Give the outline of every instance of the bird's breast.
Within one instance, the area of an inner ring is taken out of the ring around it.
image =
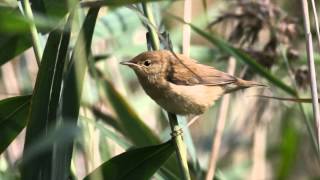
[[[193,114],[201,114],[211,106],[214,102],[216,100],[223,94],[223,88],[219,86],[214,86],[196,85],[192,86],[178,85],[172,83],[168,83],[162,86],[158,84],[154,85],[146,83],[141,83],[146,93],[156,102],[163,108],[168,111],[173,113],[182,115]]]

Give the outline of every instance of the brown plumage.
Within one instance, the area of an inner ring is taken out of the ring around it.
[[[145,92],[163,108],[168,111],[177,114],[185,115],[188,114],[201,114],[206,110],[220,97],[225,93],[235,90],[246,88],[253,86],[264,86],[260,84],[252,81],[246,81],[233,76],[209,66],[198,63],[192,59],[180,54],[173,54],[172,52],[165,50],[159,51],[151,51],[142,53],[129,61],[120,63],[130,67],[134,70]]]

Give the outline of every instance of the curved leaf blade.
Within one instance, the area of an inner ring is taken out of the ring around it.
[[[103,164],[87,176],[85,179],[86,180],[92,179],[101,175],[102,175],[104,179],[113,180],[137,179],[142,180],[146,180],[150,179],[155,172],[159,169],[162,164],[164,164],[174,151],[174,145],[170,139],[168,142],[158,145],[145,147],[132,150],[128,151],[117,156],[111,159]]]
[[[14,139],[22,130],[25,127],[27,120],[28,115],[31,96],[29,95],[27,96],[20,96],[8,98],[0,101],[0,143],[0,154],[3,152]]]
[[[121,122],[120,122],[122,126],[122,129],[126,136],[128,138],[132,141],[134,145],[139,146],[143,146],[160,143],[160,140],[151,130],[140,118],[121,95],[108,80],[104,80],[104,85],[106,92],[107,95],[117,115]]]
[[[96,21],[100,8],[91,8],[88,12],[76,41],[76,42],[71,58],[70,67],[65,77],[64,82],[61,101],[62,105],[61,112],[62,120],[61,124],[68,123],[76,126],[79,114],[80,102],[82,92],[82,88],[86,70],[87,70],[87,63],[90,53],[93,34]],[[73,149],[73,139],[70,144],[62,145],[57,146],[57,151],[56,162],[59,166],[57,170],[58,174],[55,175],[55,179],[63,179],[67,178],[71,175],[70,168]]]
[[[60,94],[62,79],[58,80],[54,85],[54,80],[59,73],[62,74],[63,65],[59,66],[59,64],[64,64],[68,41],[64,41],[61,45],[63,32],[59,31],[54,31],[49,35],[40,66],[31,102],[30,116],[28,122],[25,141],[24,156],[34,144],[38,142],[40,136],[47,137],[48,135],[48,130],[55,125],[57,121],[56,114],[59,107],[57,101],[58,101],[56,96]],[[51,177],[52,177],[52,166],[54,159],[52,154],[53,152],[53,147],[37,155],[32,160],[33,166],[29,166],[31,162],[27,163],[22,166],[22,179],[32,179],[36,177],[41,177],[45,179]]]
[[[30,47],[31,47],[32,43],[31,38],[29,34],[29,26],[28,22],[23,16],[19,10],[18,8],[6,7],[0,6],[0,28],[1,26],[0,35],[0,65],[2,65],[8,61],[24,51]]]

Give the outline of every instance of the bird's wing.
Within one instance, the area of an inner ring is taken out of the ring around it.
[[[228,74],[218,70],[210,66],[199,64],[192,60],[185,60],[183,61],[175,59],[175,61],[171,62],[171,67],[168,72],[167,75],[167,80],[175,84],[180,85],[210,85],[208,86],[225,85],[234,83],[238,80],[236,78]]]

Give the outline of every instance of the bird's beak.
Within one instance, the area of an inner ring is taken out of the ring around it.
[[[137,67],[139,66],[135,63],[128,61],[123,61],[125,62],[120,62],[121,65],[126,65],[130,67]]]

